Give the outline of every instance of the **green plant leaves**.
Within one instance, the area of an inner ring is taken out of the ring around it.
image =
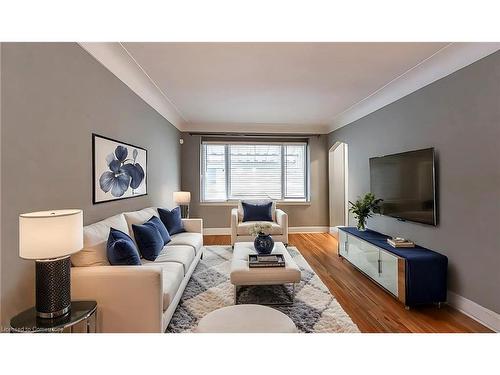
[[[349,201],[350,207],[349,212],[353,213],[355,217],[358,221],[358,223],[364,223],[367,218],[371,217],[374,213],[379,212],[380,208],[380,203],[384,200],[378,199],[371,193],[367,193],[362,197],[358,197],[358,199],[354,202]]]

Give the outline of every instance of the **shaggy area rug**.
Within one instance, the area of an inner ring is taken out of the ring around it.
[[[197,266],[186,288],[179,304],[171,320],[166,332],[192,332],[196,327],[200,319],[208,313],[219,308],[234,304],[234,287],[229,280],[229,274],[232,255],[232,250],[230,246],[207,246],[204,251],[204,256]],[[295,247],[288,247],[289,252],[301,270],[301,282],[296,285],[296,295],[293,305],[287,306],[272,306],[287,315],[293,320],[300,332],[360,332],[357,327]],[[291,287],[283,286],[254,286],[250,287],[240,287],[238,295],[238,303],[261,303],[281,301],[285,300],[291,294]]]

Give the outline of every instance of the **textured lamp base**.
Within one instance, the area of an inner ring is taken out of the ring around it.
[[[70,275],[71,263],[69,255],[68,257],[45,261],[36,261],[36,308],[37,316],[43,318],[55,318],[64,315],[70,311],[71,303],[71,282]]]
[[[181,218],[189,218],[189,205],[179,205],[179,206],[181,210]]]

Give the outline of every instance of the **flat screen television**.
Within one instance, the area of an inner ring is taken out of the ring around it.
[[[371,192],[378,198],[383,199],[379,213],[402,220],[432,225],[437,225],[436,181],[434,148],[418,150],[379,157],[370,158],[370,178]]]

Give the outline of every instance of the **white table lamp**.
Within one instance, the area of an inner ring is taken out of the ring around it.
[[[189,206],[191,198],[191,193],[186,191],[180,191],[178,192],[174,192],[173,195],[173,199],[176,205],[177,203],[181,209],[181,214],[182,218],[188,218],[189,216]]]
[[[78,209],[44,211],[21,214],[19,218],[19,254],[21,258],[36,260],[36,309],[38,317],[47,318],[55,318],[69,312],[71,304],[70,283],[70,271],[71,265],[70,256],[83,248],[83,211]]]

